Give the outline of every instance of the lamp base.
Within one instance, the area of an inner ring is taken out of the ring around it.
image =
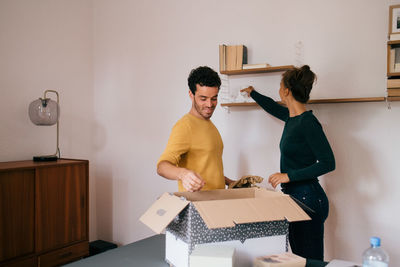
[[[58,157],[55,155],[45,155],[43,156],[34,156],[33,159],[34,162],[38,162],[53,161],[57,161]]]

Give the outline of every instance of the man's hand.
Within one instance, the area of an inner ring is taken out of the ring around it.
[[[182,184],[185,189],[190,192],[195,192],[201,190],[204,185],[205,185],[205,181],[203,180],[199,174],[191,170],[181,168],[180,172],[178,175],[178,179],[182,181]]]
[[[181,180],[183,186],[187,191],[192,192],[198,191],[202,189],[205,184],[205,182],[199,174],[193,171],[188,169],[175,166],[171,163],[167,161],[161,161],[157,167],[157,172],[159,175],[171,180]]]
[[[274,188],[276,188],[277,185],[283,183],[288,183],[290,180],[287,174],[288,173],[277,173],[270,175],[268,181],[272,186]]]

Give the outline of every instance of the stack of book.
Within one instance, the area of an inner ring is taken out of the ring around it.
[[[247,69],[253,69],[266,68],[271,66],[267,63],[247,64],[247,49],[245,45],[227,45],[221,44],[223,45],[219,45],[219,57],[220,71],[229,71]]]
[[[396,78],[398,79],[388,79],[387,82],[387,89],[388,97],[396,97],[400,98],[400,78]]]
[[[246,46],[242,45],[227,45],[221,44],[223,45],[219,45],[219,55],[220,71],[222,71],[241,70],[243,65],[247,63],[247,50]]]

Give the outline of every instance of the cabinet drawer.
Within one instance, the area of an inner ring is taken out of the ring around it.
[[[0,266],[3,267],[33,267],[37,266],[36,263],[36,257],[31,257],[26,259],[20,260],[18,260],[10,262],[4,263],[0,263]]]
[[[80,243],[51,252],[39,256],[38,265],[40,267],[46,267],[57,266],[61,264],[64,264],[71,261],[76,260],[80,258],[89,254],[89,243],[86,241]]]

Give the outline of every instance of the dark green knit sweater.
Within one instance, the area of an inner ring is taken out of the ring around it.
[[[335,161],[333,153],[328,141],[324,133],[321,125],[311,111],[307,111],[295,117],[289,117],[289,109],[280,105],[272,99],[260,94],[253,89],[251,96],[263,109],[272,115],[285,122],[284,128],[280,143],[280,149],[281,153],[280,164],[281,173],[287,173],[291,182],[310,180],[316,180],[318,176],[325,174],[335,169]]]

